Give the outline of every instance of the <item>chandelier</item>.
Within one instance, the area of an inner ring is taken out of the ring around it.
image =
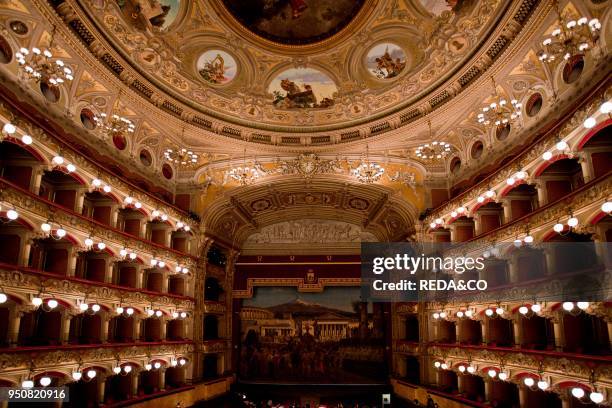
[[[251,167],[246,165],[246,148],[243,155],[243,165],[230,169],[226,174],[226,176],[239,182],[243,186],[251,184],[259,177],[259,173],[255,167]]]
[[[135,133],[135,126],[134,122],[119,113],[120,91],[109,115],[102,113],[94,115],[94,120],[97,129],[111,137],[118,134],[131,133]]]
[[[430,142],[423,144],[419,146],[415,149],[415,153],[418,158],[425,161],[436,161],[444,159],[450,152],[451,150],[450,144],[439,141],[433,140],[433,134],[432,129],[431,122],[432,121],[428,120],[429,134],[429,138]]]
[[[563,16],[558,1],[555,1],[555,8],[557,15],[557,25],[552,32],[550,37],[545,38],[542,43],[543,49],[538,52],[538,57],[542,62],[551,63],[561,57],[566,60],[585,51],[594,47],[598,41],[601,28],[601,22],[596,18],[589,20],[585,17],[581,17],[576,20],[572,19],[567,16]]]
[[[72,70],[66,66],[62,60],[58,59],[52,62],[53,54],[53,41],[55,32],[55,28],[53,28],[49,42],[49,46],[42,49],[37,47],[30,49],[23,47],[15,54],[16,59],[27,79],[34,80],[37,82],[45,82],[51,85],[56,86],[66,81],[70,81],[74,79]]]
[[[480,113],[477,116],[478,123],[488,126],[492,124],[497,127],[506,125],[514,121],[521,116],[521,112],[522,104],[515,99],[513,99],[509,102],[504,98],[498,94],[496,84],[494,78],[491,77],[494,92],[493,93],[493,101],[482,108]]]
[[[362,160],[358,166],[351,171],[354,177],[356,177],[360,182],[369,184],[373,183],[377,181],[384,175],[385,169],[380,165],[376,163],[370,162],[369,157],[369,149],[366,145],[366,160],[364,161]]]
[[[168,148],[164,153],[165,159],[174,164],[178,167],[182,167],[186,168],[195,166],[198,161],[198,155],[192,151],[185,148],[175,148],[177,149]],[[184,136],[185,128],[183,127],[181,140],[184,140]]]

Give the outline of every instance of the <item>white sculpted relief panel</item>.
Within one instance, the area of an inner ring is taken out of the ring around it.
[[[289,221],[271,225],[261,229],[261,231],[252,235],[247,239],[246,244],[296,243],[337,243],[360,242],[373,242],[377,240],[374,235],[368,232],[362,232],[358,226],[347,223],[334,221],[316,220],[302,220],[298,221]]]

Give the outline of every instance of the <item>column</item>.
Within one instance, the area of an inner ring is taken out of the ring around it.
[[[29,266],[29,260],[31,248],[33,242],[31,238],[29,238],[29,234],[24,234],[19,236],[22,242],[18,264],[19,266],[23,266],[25,267]]]
[[[473,218],[472,217],[474,224],[474,236],[477,236],[481,234],[481,223],[480,214],[477,213],[479,212],[475,212]]]
[[[548,199],[547,198],[547,188],[546,190],[545,180],[537,180],[535,184],[535,185],[537,192],[538,203],[538,207],[542,207],[543,206],[547,203]]]
[[[450,242],[456,242],[456,226],[454,223],[449,226],[450,232]]]
[[[462,334],[461,325],[461,321],[462,320],[458,319],[455,322],[456,343],[460,343],[461,336]]]
[[[8,330],[8,342],[11,347],[16,347],[18,343],[20,322],[23,312],[23,311],[18,310],[16,306],[12,311],[12,315],[9,321]]]
[[[161,270],[162,276],[162,287],[161,289],[163,293],[168,293],[168,288],[170,276],[163,270]]]
[[[37,167],[33,167],[33,174],[31,180],[31,182],[30,191],[36,195],[40,194],[40,188],[44,171],[44,169],[40,166],[35,166]]]
[[[551,247],[547,247],[543,250],[544,252],[546,264],[546,274],[547,276],[554,275],[557,269],[556,266],[556,257],[555,250],[556,246]]]
[[[105,256],[105,263],[106,269],[105,274],[105,278],[104,278],[106,283],[113,283],[113,267],[114,263],[112,258],[109,256]]]
[[[512,219],[512,213],[511,209],[510,200],[508,199],[503,199],[501,202],[503,210],[504,218],[504,223],[509,223]]]
[[[519,280],[519,270],[516,257],[512,255],[509,259],[507,259],[509,281],[512,283],[517,283]]]
[[[139,371],[135,370],[132,372],[131,385],[131,396],[135,398],[138,394],[139,378]]]
[[[161,322],[160,327],[160,339],[161,341],[165,341],[166,339],[167,325],[168,321],[164,318],[160,318]]]
[[[85,194],[85,190],[81,189],[76,189],[75,212],[79,214],[81,214],[83,209]]]
[[[134,341],[136,342],[140,342],[141,340],[141,329],[142,319],[138,317],[133,317],[134,327],[133,326],[134,334]]]
[[[458,374],[457,375],[458,394],[463,394],[464,392],[464,375],[460,373]]]
[[[110,222],[110,226],[114,228],[118,228],[118,221],[119,209],[118,205],[114,204],[116,205],[112,205],[110,211],[111,211]]]
[[[106,316],[102,317],[101,322],[102,328],[101,326],[101,331],[100,340],[103,344],[108,342],[109,324],[110,320],[110,316]]]
[[[523,331],[522,318],[518,316],[513,319],[514,343],[514,347],[516,348],[520,348],[522,347],[523,339]]]
[[[105,398],[105,386],[106,378],[102,377],[98,373],[98,400],[101,406],[104,402]]]
[[[610,343],[610,349],[612,349],[612,320],[608,320],[610,321],[607,321],[607,327]]]
[[[61,334],[61,343],[64,344],[68,344],[69,338],[71,319],[75,316],[64,311],[62,322]]]
[[[565,338],[563,321],[563,317],[560,312],[553,320],[554,337],[555,341],[555,347],[556,351],[562,352],[565,344]]]
[[[579,162],[581,166],[583,177],[585,183],[589,182],[593,177],[593,169],[591,157],[591,153],[586,150],[581,153],[579,158]]]
[[[166,368],[164,367],[160,367],[159,372],[159,387],[160,391],[166,390],[165,389],[165,374]]]
[[[487,345],[488,343],[488,327],[489,323],[487,318],[483,318],[483,320],[481,320],[481,324],[482,340],[483,345]]]
[[[519,392],[519,405],[521,408],[526,407],[527,401],[527,394],[528,390],[526,388],[523,384],[519,384],[518,386]]]
[[[491,401],[492,399],[493,380],[489,377],[488,376],[484,379],[485,397],[485,401]]]
[[[144,287],[144,270],[143,268],[139,263],[136,267],[136,288],[141,289],[145,288]]]
[[[77,259],[78,254],[75,248],[71,246],[67,248],[68,250],[68,262],[67,275],[71,277],[74,277],[76,273],[76,269]]]

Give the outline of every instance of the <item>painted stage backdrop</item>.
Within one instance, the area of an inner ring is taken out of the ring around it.
[[[356,287],[339,287],[327,288],[323,293],[300,293],[293,287],[265,287],[256,289],[253,298],[244,300],[240,314],[241,324],[241,343],[240,378],[245,381],[267,381],[297,383],[375,383],[384,381],[387,375],[384,351],[385,344],[383,311],[381,306],[360,302],[360,289]]]

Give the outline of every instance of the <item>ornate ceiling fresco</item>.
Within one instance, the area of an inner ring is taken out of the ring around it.
[[[571,81],[566,78],[569,62],[543,63],[537,57],[544,36],[555,28],[556,18],[551,0],[463,0],[450,2],[439,0],[287,0],[240,2],[229,0],[72,0],[68,1],[0,0],[0,77],[13,96],[28,104],[45,106],[47,115],[89,151],[97,151],[171,191],[201,192],[196,210],[203,215],[205,208],[217,208],[225,221],[212,217],[207,227],[222,233],[234,220],[240,240],[283,217],[305,218],[320,210],[324,220],[339,221],[340,208],[356,215],[349,221],[381,240],[396,236],[381,219],[368,225],[369,210],[356,210],[337,196],[343,189],[380,191],[412,208],[400,217],[409,229],[417,214],[428,206],[423,193],[433,186],[445,187],[476,176],[486,163],[501,162],[546,120],[555,118],[585,88],[584,77],[598,82],[604,74],[612,32],[605,2],[561,1],[564,15],[598,17],[602,22],[601,43],[581,61],[583,76]],[[54,32],[54,54],[70,67],[75,78],[52,89],[22,78],[15,54],[21,47],[48,46]],[[522,104],[523,115],[511,126],[498,130],[478,122],[477,113],[495,94]],[[96,116],[117,114],[134,125],[127,134],[109,136],[96,127]],[[417,147],[433,140],[442,141],[449,151],[444,160],[428,161],[416,156]],[[253,212],[249,202],[236,201],[243,191],[259,191],[276,209]],[[308,190],[318,201],[297,204],[267,198],[271,184],[283,197]],[[386,168],[382,176],[366,184],[355,176],[358,166],[371,162]],[[260,178],[246,187],[228,177],[228,170],[240,166],[255,170]],[[167,150],[196,152],[193,165],[184,168],[167,159]],[[383,201],[380,197],[367,197],[370,206]],[[335,180],[334,188],[312,186]],[[332,206],[320,197],[325,194],[333,194]],[[252,13],[240,7],[247,3],[258,10]]]

